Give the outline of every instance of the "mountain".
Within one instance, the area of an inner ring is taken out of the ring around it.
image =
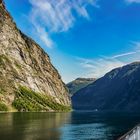
[[[82,89],[72,96],[72,98],[73,108],[77,110],[96,110],[103,111],[101,110],[114,111],[139,111],[140,105],[140,62],[135,62],[128,65],[118,68],[115,69],[108,73],[103,77],[97,80],[92,84]]]
[[[3,0],[0,0],[0,58],[0,111],[18,111],[52,111],[56,110],[60,111],[65,110],[70,110],[71,103],[66,86],[62,81],[60,76],[58,72],[51,63],[49,56],[46,53],[35,41],[28,37],[19,30],[8,12],[5,7]]]
[[[78,78],[73,81],[67,84],[67,86],[69,90],[71,96],[77,92],[79,90],[85,87],[90,84],[96,80],[95,78]]]

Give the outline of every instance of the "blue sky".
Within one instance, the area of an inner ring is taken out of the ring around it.
[[[38,0],[40,1],[32,0],[5,0],[6,5],[17,24],[20,29],[29,36],[36,40],[46,52],[50,55],[52,62],[59,71],[64,81],[68,82],[78,77],[95,77],[97,78],[103,76],[107,72],[114,68],[127,64],[131,62],[140,60],[140,0],[50,0]]]

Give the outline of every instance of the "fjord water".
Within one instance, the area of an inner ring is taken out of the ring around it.
[[[120,113],[108,113],[86,112],[72,112],[70,113],[1,113],[0,116],[0,139],[3,140],[114,140],[132,128],[137,124],[140,122],[140,114]]]

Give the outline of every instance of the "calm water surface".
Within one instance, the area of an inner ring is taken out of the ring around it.
[[[116,140],[119,136],[123,134],[140,122],[140,114],[132,114],[112,113],[114,114],[106,113],[84,112],[74,112],[70,113],[1,113],[0,116],[0,140]]]

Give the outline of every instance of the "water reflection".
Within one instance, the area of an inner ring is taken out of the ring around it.
[[[61,139],[64,140],[115,140],[122,135],[131,129],[137,124],[140,122],[140,114],[122,113],[114,113],[104,112],[100,113],[94,112],[73,112],[71,116],[71,124],[67,124],[61,128],[61,132],[66,132],[61,135]]]
[[[0,140],[116,140],[119,136],[123,134],[140,122],[140,116],[139,114],[119,113],[112,113],[78,112],[73,112],[71,113],[8,113],[0,114]]]
[[[64,123],[68,123],[68,122],[70,118],[70,113],[7,113],[5,114],[0,114],[0,139],[5,140],[11,140],[9,139],[16,140],[56,140],[60,138],[61,132],[58,128],[60,128]]]

